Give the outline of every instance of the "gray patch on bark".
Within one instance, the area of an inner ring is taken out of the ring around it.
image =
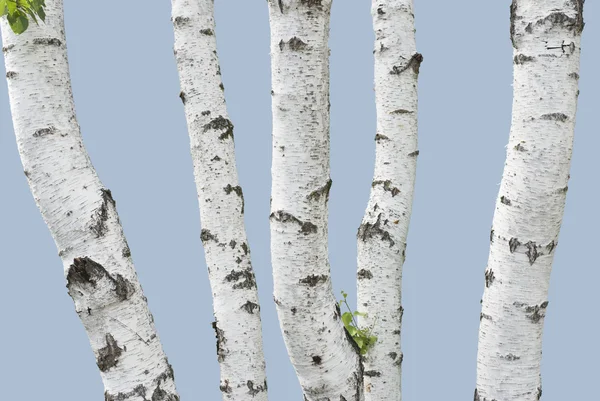
[[[373,275],[370,270],[362,269],[357,273],[357,277],[360,281],[360,279],[372,279],[373,277]]]
[[[100,207],[96,210],[92,216],[92,223],[90,229],[95,235],[97,239],[105,235],[108,228],[106,223],[109,217],[108,212],[109,204],[116,208],[116,203],[113,198],[110,190],[106,189],[101,189],[101,195],[102,201]]]
[[[573,31],[577,34],[581,34],[584,28],[585,24],[583,20],[583,0],[575,0],[575,5],[577,13],[576,18],[571,17],[564,13],[560,12],[555,12],[550,14],[546,17],[537,21],[536,21],[535,25],[538,26],[546,24],[546,22],[550,22],[552,24],[561,25],[568,29],[568,30]]]
[[[214,36],[214,33],[212,29],[203,29],[199,31],[201,32],[200,33],[207,36]]]
[[[231,186],[231,184],[228,184],[224,189],[227,195],[231,194],[231,192],[235,192],[240,198],[242,203],[241,210],[242,215],[244,212],[245,203],[243,193],[241,186]]]
[[[514,147],[515,150],[525,152],[527,149],[520,143],[518,144]]]
[[[311,200],[318,201],[324,196],[326,203],[329,199],[329,195],[332,184],[332,180],[330,178],[325,185],[310,193],[307,197],[307,199]]]
[[[177,27],[183,26],[184,25],[190,21],[190,18],[186,17],[178,16],[173,19],[173,24]]]
[[[255,386],[253,381],[252,380],[248,380],[247,382],[247,386],[249,390],[248,394],[249,394],[254,397],[256,395],[261,392],[267,391],[267,384],[266,379],[262,385],[257,385]]]
[[[379,185],[383,185],[383,188],[385,192],[389,192],[392,194],[392,198],[393,197],[400,193],[400,192],[399,188],[390,186],[392,184],[391,180],[387,180],[383,181],[381,180],[377,180],[379,181],[373,181],[372,185],[372,189]]]
[[[169,393],[166,391],[160,388],[160,385],[157,385],[152,395],[151,401],[180,401],[179,396]]]
[[[243,309],[249,313],[250,314],[254,314],[254,310],[258,310],[260,309],[259,305],[250,301],[248,301],[243,305],[242,305],[241,309]]]
[[[14,48],[14,45],[11,44],[11,45],[3,47],[2,46],[2,51],[3,53],[7,53],[9,51]]]
[[[495,276],[493,270],[491,269],[486,269],[485,274],[485,282],[486,288],[489,288],[494,281],[495,280]]]
[[[371,377],[379,377],[381,376],[381,372],[373,370],[369,370],[364,372],[364,376]]]
[[[229,382],[226,378],[223,383],[224,384],[220,384],[219,389],[224,393],[230,393],[233,391],[230,385],[229,386]]]
[[[567,121],[569,118],[568,116],[562,113],[548,113],[550,114],[545,114],[540,117],[541,119],[546,120],[551,120],[563,122]]]
[[[49,127],[40,129],[39,129],[34,132],[33,137],[37,137],[36,138],[55,134],[56,130],[56,128],[52,126]]]
[[[87,287],[91,287],[92,292],[97,286],[99,281],[105,279],[112,283],[112,289],[116,294],[118,299],[122,301],[126,300],[134,290],[132,285],[122,275],[118,274],[114,277],[100,264],[87,257],[75,258],[73,262],[70,266],[67,275],[67,286],[70,297],[76,296],[74,290]]]
[[[509,361],[513,361],[521,359],[521,357],[513,354],[511,353],[510,353],[506,355],[501,355],[500,357]]]
[[[225,337],[225,333],[222,329],[218,328],[217,321],[212,322],[212,326],[215,331],[216,339],[216,346],[217,350],[218,362],[223,362],[228,352],[224,347],[224,345],[227,341]]]
[[[33,39],[33,44],[38,45],[47,45],[60,46],[63,44],[62,43],[59,39],[55,38],[37,38]]]
[[[219,116],[203,126],[204,133],[210,130],[222,131],[219,137],[220,140],[224,140],[229,137],[233,138],[233,129],[234,127],[231,121],[221,116]]]
[[[6,74],[6,78],[8,79],[12,79],[16,78],[18,74],[16,72],[12,71],[8,71]]]
[[[232,289],[251,289],[256,288],[255,276],[251,268],[239,271],[233,270],[224,278],[228,282],[234,282]],[[239,281],[243,279],[240,283]]]
[[[526,62],[530,62],[534,60],[535,58],[531,56],[527,56],[523,54],[519,54],[515,56],[514,57],[514,64],[519,65],[525,64]]]
[[[326,283],[329,278],[327,275],[310,275],[298,281],[302,284],[306,284],[310,287],[315,287],[317,284],[322,283]]]
[[[299,38],[295,36],[290,39],[290,40],[286,42],[282,39],[279,43],[280,51],[284,51],[286,44],[290,50],[293,51],[299,51],[304,50],[307,46],[308,45]]]
[[[281,210],[271,213],[270,218],[278,222],[286,223],[289,222],[293,222],[299,224],[300,228],[299,232],[303,233],[306,235],[313,233],[317,233],[318,227],[314,224],[310,222],[303,222],[294,216],[286,212]]]
[[[410,59],[405,66],[393,66],[390,72],[391,75],[399,75],[410,68],[412,68],[413,72],[417,75],[419,74],[420,66],[423,60],[423,56],[419,53],[415,53]]]
[[[211,233],[208,229],[202,229],[201,232],[201,239],[203,243],[210,241],[218,242],[218,240],[216,236],[212,234]]]
[[[530,241],[525,244],[524,244],[528,249],[526,253],[528,257],[530,265],[533,265],[537,258],[542,255],[542,254],[538,252],[537,248],[538,248],[535,242]]]
[[[502,203],[508,206],[512,205],[511,204],[511,203],[510,199],[505,196],[501,196],[500,200],[501,202]]]
[[[512,237],[509,241],[509,247],[510,253],[514,253],[518,247],[518,246],[522,244],[517,240],[519,239]]]
[[[314,7],[320,10],[322,10],[322,0],[301,0],[300,3],[308,7]]]
[[[390,249],[395,243],[388,231],[381,228],[381,218],[382,214],[380,213],[375,223],[371,223],[367,222],[360,225],[359,230],[358,228],[357,238],[365,242],[369,239],[379,236],[382,241],[388,241],[390,244]]]
[[[119,357],[122,355],[123,349],[119,347],[116,341],[112,335],[109,332],[105,337],[106,342],[106,346],[98,350],[97,365],[101,372],[106,372],[111,368],[117,365]]]

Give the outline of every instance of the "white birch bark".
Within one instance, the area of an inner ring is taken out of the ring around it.
[[[3,17],[1,25],[10,102],[15,133],[22,162],[32,193],[56,243],[64,268],[69,293],[74,301],[76,310],[87,332],[105,387],[105,400],[156,401],[178,401],[172,369],[162,349],[148,306],[137,277],[111,192],[102,185],[85,151],[75,113],[70,80],[63,20],[63,0],[46,0],[46,22],[36,26],[33,22],[24,34],[15,36]]]
[[[375,85],[377,116],[376,151],[375,171],[369,202],[357,236],[358,252],[357,294],[358,310],[367,313],[367,317],[359,317],[359,326],[373,326],[373,334],[379,338],[364,359],[365,400],[396,401],[401,400],[401,366],[403,358],[400,342],[400,334],[403,311],[401,303],[402,268],[405,258],[405,251],[412,206],[418,152],[417,147],[417,84],[419,68],[423,58],[416,50],[413,7],[413,0],[373,0],[371,9],[376,37],[374,50],[375,64]]]
[[[267,401],[267,388],[261,329],[260,309],[254,272],[251,265],[250,254],[244,224],[244,198],[238,180],[234,150],[233,127],[227,113],[215,38],[214,4],[212,0],[172,0],[172,17],[175,35],[175,52],[182,91],[180,95],[184,105],[191,145],[191,150],[202,224],[202,238],[213,296],[215,321],[213,325],[217,338],[217,353],[221,375],[220,389],[224,400],[243,400]]]
[[[342,400],[353,401],[362,400],[362,376],[358,354],[352,341],[347,338],[332,289],[328,256],[327,234],[328,196],[331,185],[329,159],[329,54],[328,43],[331,0],[269,0],[271,36],[273,139],[271,226],[271,249],[274,283],[274,295],[281,327],[290,358],[298,376],[306,401]]]
[[[544,317],[548,306],[547,296],[551,269],[564,210],[572,149],[577,101],[580,58],[580,41],[583,28],[583,0],[513,0],[511,7],[511,36],[514,48],[514,93],[511,132],[507,150],[507,157],[492,227],[489,260],[485,275],[485,288],[483,297],[478,347],[476,401],[526,401],[539,400],[542,394],[540,367],[542,355],[542,338]]]

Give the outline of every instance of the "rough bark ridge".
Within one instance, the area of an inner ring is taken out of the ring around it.
[[[267,401],[267,389],[261,329],[260,309],[255,278],[250,259],[250,253],[244,225],[244,202],[242,190],[238,182],[233,139],[233,125],[228,118],[217,52],[214,15],[214,5],[212,0],[172,0],[172,18],[175,35],[175,53],[181,85],[180,96],[184,105],[190,139],[191,153],[200,208],[203,242],[213,296],[215,320],[213,324],[217,338],[217,354],[221,374],[220,387],[224,400],[242,400]]]
[[[486,269],[478,348],[476,400],[538,401],[542,393],[540,370],[544,316],[548,306],[547,297],[551,269],[564,210],[572,149],[578,91],[581,34],[583,29],[583,0],[513,0],[510,10],[511,25],[510,32],[514,50],[514,93],[511,132],[507,149],[507,157],[494,217],[488,265]]]
[[[329,54],[328,43],[331,0],[268,0],[271,30],[273,140],[271,226],[271,246],[274,282],[274,295],[281,327],[291,361],[297,373],[306,401],[353,401],[362,400],[362,376],[358,354],[348,339],[339,315],[331,284],[327,242],[327,202],[331,182],[329,176]]]
[[[403,358],[400,343],[400,334],[403,311],[401,303],[402,268],[405,258],[406,242],[411,214],[418,152],[417,147],[417,84],[419,68],[423,58],[416,50],[413,7],[413,0],[373,0],[371,8],[376,39],[374,48],[375,66],[375,84],[377,115],[376,158],[373,182],[369,202],[357,236],[358,254],[358,310],[367,313],[366,317],[359,317],[359,325],[374,326],[374,333],[379,339],[363,360],[365,371],[374,373],[364,377],[365,400],[382,401],[401,401],[401,366]]]
[[[101,184],[85,150],[76,118],[70,82],[63,19],[63,0],[46,0],[46,22],[39,25],[31,24],[24,34],[15,36],[4,18],[0,21],[11,108],[19,152],[32,193],[56,243],[64,268],[68,290],[74,301],[76,310],[87,332],[104,383],[106,400],[157,401],[178,401],[172,369],[162,349],[147,303],[136,275],[111,192]]]

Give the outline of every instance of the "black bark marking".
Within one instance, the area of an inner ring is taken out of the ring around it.
[[[486,288],[489,288],[494,281],[495,280],[495,276],[493,270],[491,269],[486,269],[485,274],[485,282]]]
[[[217,354],[218,358],[218,362],[223,362],[228,352],[227,351],[224,347],[224,344],[227,342],[224,331],[218,328],[217,321],[213,322],[212,321],[212,326],[215,331],[216,339]]]
[[[552,23],[550,24],[562,25],[569,30],[573,31],[577,34],[581,34],[584,28],[585,24],[583,20],[583,6],[584,0],[575,0],[575,5],[577,9],[577,14],[575,18],[571,17],[564,13],[560,12],[555,12],[540,20],[536,21],[535,25],[538,26],[544,25],[548,22]]]
[[[211,111],[209,110],[204,110],[206,111],[202,111],[201,114],[203,116],[207,116],[211,114]]]
[[[578,73],[576,72],[572,72],[574,73],[569,73],[568,75],[569,77],[574,79],[579,80],[580,77]]]
[[[395,360],[397,358],[398,354],[395,352],[391,352],[387,355],[392,359]]]
[[[491,316],[483,313],[480,313],[480,322],[483,318],[484,319],[488,320],[493,321],[493,320]]]
[[[528,150],[520,143],[518,144],[514,147],[515,150],[524,152],[524,151]]]
[[[492,228],[490,232],[490,242],[493,243],[494,235],[494,229]]]
[[[180,91],[179,96],[181,100],[184,105],[186,104],[187,99],[185,95],[184,91]]]
[[[231,240],[229,244],[229,246],[233,249],[235,248],[236,244],[237,244],[235,240]]]
[[[391,112],[389,113],[391,114],[412,114],[415,112],[404,109],[397,109]]]
[[[341,315],[341,311],[339,303],[336,302],[335,307],[334,316],[334,320],[335,320],[339,319]]]
[[[526,253],[528,257],[530,265],[533,265],[537,258],[543,254],[539,253],[538,254],[537,246],[534,242],[530,241],[525,244],[524,244],[528,249]]]
[[[3,47],[2,46],[2,51],[3,53],[7,53],[9,51],[14,48],[14,45],[11,44],[11,45]]]
[[[248,255],[249,253],[249,248],[247,244],[242,242],[241,247],[243,250],[245,255]]]
[[[260,309],[259,305],[250,301],[248,301],[243,305],[242,305],[241,309],[243,309],[249,313],[250,314],[254,314],[255,309],[256,310],[260,310]]]
[[[131,257],[131,251],[127,243],[125,243],[125,245],[123,249],[122,250],[122,256],[125,258]]]
[[[377,180],[379,181],[373,181],[372,185],[372,189],[379,185],[383,185],[383,187],[384,191],[392,193],[392,197],[393,197],[400,193],[400,192],[399,188],[390,186],[392,184],[391,180],[387,180],[383,181],[381,180]]]
[[[547,245],[546,244],[546,249],[548,253],[551,253],[555,248],[557,244],[556,244],[554,240]]]
[[[160,384],[158,384],[154,391],[152,395],[151,401],[179,401],[179,396],[169,393],[166,391],[160,388]]]
[[[291,311],[294,316],[297,312],[297,308],[296,307],[292,307],[290,311]]]
[[[256,288],[255,276],[251,268],[239,271],[233,270],[224,278],[228,282],[237,282],[233,285],[233,289],[251,289]],[[242,278],[245,281],[239,282]]]
[[[8,79],[12,79],[16,78],[18,74],[16,72],[12,71],[8,71],[6,74],[6,78]]]
[[[519,302],[515,302],[512,304],[518,308],[524,308],[527,317],[534,323],[539,323],[545,316],[545,312],[548,305],[548,301],[544,301],[539,305],[527,305],[523,303]]]
[[[308,45],[299,38],[295,36],[290,39],[290,40],[286,42],[283,40],[280,41],[279,46],[281,51],[283,51],[286,45],[287,45],[290,50],[293,51],[299,51],[304,50],[307,46]]]
[[[417,157],[420,153],[420,151],[418,150],[415,151],[408,154],[409,157]]]
[[[388,231],[381,228],[381,218],[382,214],[380,213],[375,223],[371,223],[367,222],[360,225],[357,235],[357,239],[358,238],[365,242],[369,239],[379,236],[382,241],[388,241],[390,244],[390,249],[395,243]]]
[[[322,358],[319,356],[312,356],[312,360],[314,365],[320,365],[322,362]]]
[[[289,222],[293,222],[299,224],[300,228],[299,232],[303,233],[306,235],[313,233],[317,233],[318,227],[314,224],[310,222],[303,222],[294,216],[286,212],[281,210],[271,213],[270,218],[278,222],[285,223]]]
[[[212,29],[203,29],[199,31],[201,32],[200,33],[207,36],[214,36],[214,33]]]
[[[241,186],[231,186],[231,184],[228,184],[224,189],[227,195],[231,194],[231,192],[235,192],[240,198],[242,203],[241,210],[242,215],[244,213],[245,203],[243,194]]]
[[[364,372],[364,376],[371,377],[379,377],[381,376],[381,372],[373,370],[369,370]]]
[[[389,137],[386,136],[381,134],[376,134],[375,138],[375,142],[376,140],[377,142],[381,140],[389,140]]]
[[[514,48],[517,48],[516,43],[516,34],[515,29],[516,19],[520,19],[517,15],[517,1],[519,0],[512,0],[512,2],[510,6],[510,36],[512,44]],[[477,389],[476,391],[476,396],[477,394]],[[477,397],[476,401],[479,399]]]
[[[327,281],[329,277],[326,275],[310,275],[298,281],[302,284],[306,284],[310,287],[314,287],[318,284],[327,282]]]
[[[37,137],[36,138],[55,134],[56,130],[56,128],[52,126],[49,127],[40,129],[39,129],[34,132],[33,137]]]
[[[224,91],[224,87],[223,83],[221,83],[220,82],[219,87],[222,91]],[[233,134],[230,135],[233,137]],[[221,136],[220,139],[223,139]]]
[[[541,399],[542,395],[542,389],[541,384],[538,388],[537,386],[537,392],[536,396],[538,401]]]
[[[62,43],[59,39],[55,38],[35,38],[37,39],[33,39],[33,44],[38,45],[47,45],[60,46],[63,44]]]
[[[391,75],[399,75],[410,68],[412,68],[413,72],[417,75],[419,74],[420,66],[423,60],[423,56],[419,53],[415,53],[410,59],[405,66],[393,66],[390,72]]]
[[[97,239],[105,235],[108,229],[106,223],[109,217],[108,214],[108,209],[110,204],[114,207],[116,207],[116,203],[113,198],[110,190],[106,189],[101,189],[101,194],[102,202],[100,206],[94,213],[92,216],[92,223],[90,229],[96,236]]]
[[[501,202],[502,203],[508,206],[512,205],[511,204],[511,200],[505,196],[501,196],[500,200]]]
[[[519,54],[515,56],[514,57],[514,64],[519,65],[526,64],[524,63],[530,62],[535,60],[535,58],[531,56],[527,56],[523,54]]]
[[[218,240],[216,236],[212,234],[211,233],[208,229],[202,229],[201,232],[201,239],[203,243],[207,243],[205,242],[210,241],[218,242]]]
[[[550,114],[545,114],[540,117],[541,119],[546,120],[551,120],[563,122],[566,122],[569,118],[568,116],[562,113],[548,113]]]
[[[67,275],[67,286],[70,296],[74,297],[80,289],[88,287],[92,291],[97,287],[100,280],[108,280],[111,284],[111,290],[114,291],[118,299],[122,301],[127,300],[134,290],[132,285],[122,275],[118,274],[114,277],[100,264],[87,257],[75,258],[73,262],[70,266]]]
[[[179,27],[184,25],[190,21],[190,19],[191,18],[178,16],[173,19],[173,24],[177,27]]]
[[[233,391],[229,384],[229,382],[228,380],[224,380],[223,384],[220,384],[219,388],[221,391],[222,392],[226,393],[230,393]]]
[[[117,365],[119,357],[122,355],[123,349],[119,347],[116,341],[112,335],[109,333],[105,335],[106,346],[98,350],[97,365],[101,372],[106,372],[111,368]]]
[[[522,244],[517,240],[519,239],[512,237],[509,241],[509,248],[511,253],[514,253],[518,247],[518,246]]]
[[[509,354],[501,356],[502,359],[505,359],[509,361],[513,361],[521,359],[521,357],[513,354],[511,353],[509,353]]]
[[[217,117],[202,127],[205,133],[210,130],[222,131],[219,137],[220,140],[224,140],[231,136],[232,140],[234,136],[233,133],[233,129],[234,127],[231,121],[221,116]]]
[[[325,185],[310,193],[307,197],[307,199],[311,200],[318,201],[324,196],[326,203],[329,199],[329,195],[332,184],[332,180],[330,178]]]
[[[300,0],[301,4],[305,5],[308,7],[315,7],[320,10],[322,10],[322,0]]]
[[[357,277],[360,281],[360,279],[372,279],[373,277],[373,275],[370,270],[362,269],[357,273]]]
[[[249,394],[254,397],[256,395],[261,392],[267,391],[267,384],[266,380],[265,380],[263,385],[257,385],[255,386],[253,381],[252,380],[248,380],[247,382],[247,386],[249,390]]]
[[[281,12],[283,15],[284,11],[284,7],[283,2],[282,0],[278,0],[278,4]]]

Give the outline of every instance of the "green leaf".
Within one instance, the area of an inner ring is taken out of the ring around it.
[[[20,34],[24,32],[28,28],[29,22],[26,15],[22,11],[17,11],[12,14],[8,14],[7,18],[11,28],[15,34]]]
[[[348,294],[346,293],[342,290],[341,293],[343,295],[344,299],[346,299]]]
[[[352,314],[349,312],[344,312],[342,315],[342,320],[345,326],[348,327],[352,321]]]
[[[6,3],[9,15],[13,15],[16,11],[17,13],[17,4],[15,1],[11,0],[10,0],[6,2]]]
[[[353,326],[346,326],[346,328],[349,334],[353,337],[355,337],[357,333],[357,329]]]
[[[4,15],[8,14],[7,4],[7,0],[0,0],[0,17],[4,16]]]
[[[354,316],[366,317],[367,315],[366,313],[362,313],[358,311],[355,311],[354,314]]]

